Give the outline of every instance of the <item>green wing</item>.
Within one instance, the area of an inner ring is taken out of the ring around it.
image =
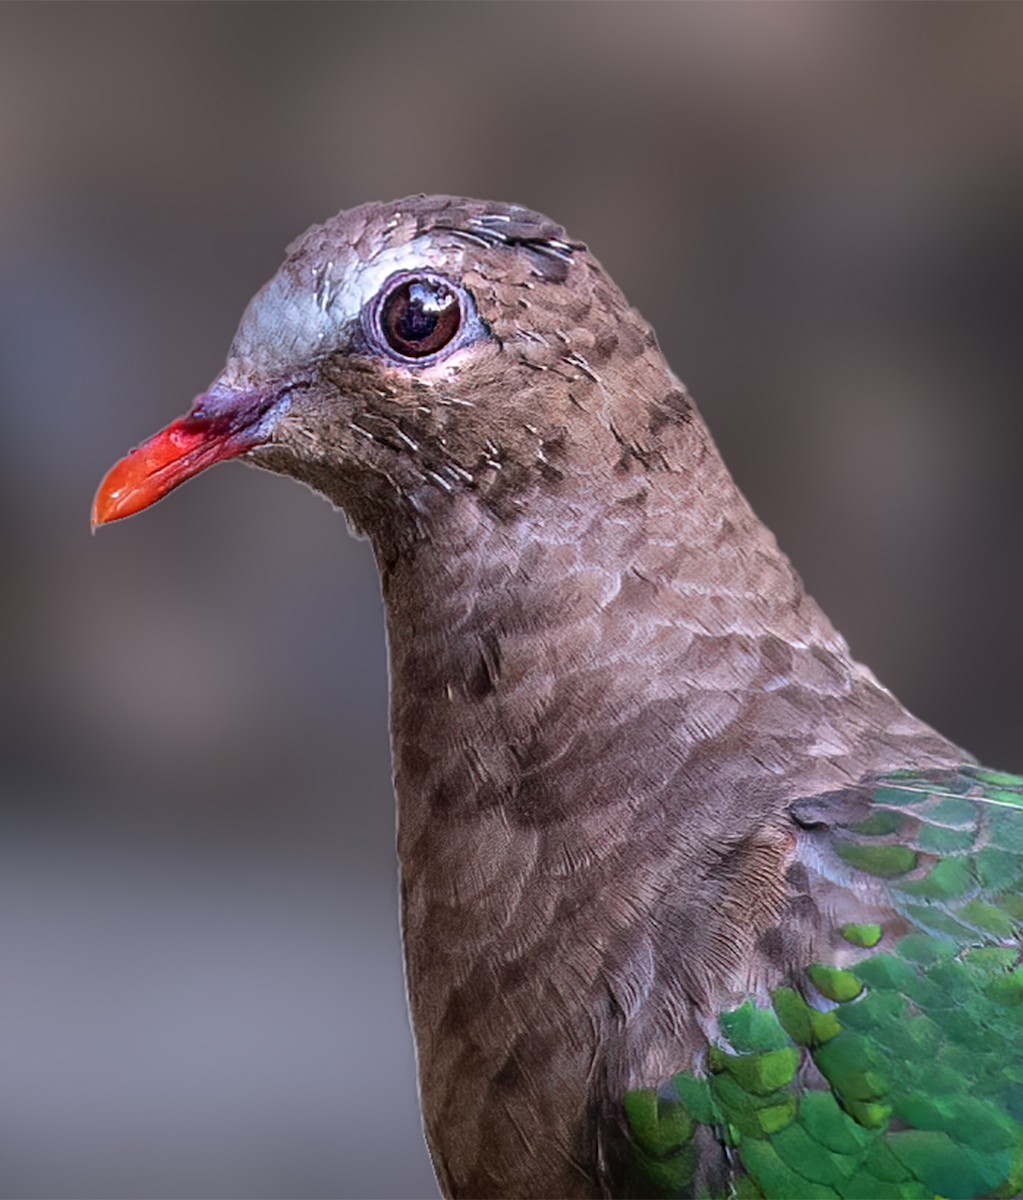
[[[625,1195],[816,1198],[951,1197],[1012,1197],[1023,1193],[1023,969],[1020,952],[1023,917],[1023,779],[968,766],[951,774],[896,773],[858,789],[799,803],[792,812],[801,829],[799,855],[832,918],[829,955],[768,994],[720,1016],[720,1036],[698,1073],[680,1075],[659,1091],[633,1092],[624,1101],[629,1144],[623,1183]],[[726,1171],[707,1172],[709,1145]]]

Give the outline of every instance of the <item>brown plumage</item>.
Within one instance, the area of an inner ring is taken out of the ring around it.
[[[731,480],[688,394],[663,361],[654,334],[586,250],[548,220],[521,208],[436,196],[352,209],[305,234],[245,315],[224,373],[177,430],[205,450],[167,450],[157,466],[134,459],[100,491],[98,521],[133,512],[215,459],[245,453],[254,464],[299,478],[332,500],[373,543],[386,597],[405,944],[426,1131],[444,1191],[455,1196],[588,1196],[614,1188],[621,1095],[700,1063],[716,1012],[774,984],[821,951],[820,908],[840,904],[796,856],[802,829],[790,806],[906,764],[941,769],[965,756],[910,715],[851,655]],[[460,333],[436,354],[402,360],[379,341],[380,298],[396,280],[425,274],[448,281],[463,297]],[[707,1179],[718,1160],[706,1147]]]

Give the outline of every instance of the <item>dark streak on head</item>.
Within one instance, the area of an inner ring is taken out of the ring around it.
[[[546,282],[561,283],[566,279],[575,252],[585,250],[584,243],[568,241],[562,227],[539,214],[520,206],[491,204],[482,211],[459,208],[454,205],[442,211],[424,215],[421,225],[421,232],[431,228],[448,230],[456,237],[489,247],[504,247],[523,250],[530,256],[534,275]]]

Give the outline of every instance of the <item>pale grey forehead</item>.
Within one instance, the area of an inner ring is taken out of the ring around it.
[[[431,270],[459,270],[463,252],[446,239],[441,243],[427,235],[397,245],[383,245],[367,259],[358,255],[349,247],[340,247],[336,256],[299,254],[285,262],[279,271],[249,302],[230,349],[225,379],[281,377],[341,345],[350,326],[379,292],[388,279],[397,273]]]

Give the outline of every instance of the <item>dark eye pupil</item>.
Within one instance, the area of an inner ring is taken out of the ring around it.
[[[406,357],[425,357],[436,353],[451,341],[460,328],[462,316],[458,295],[452,288],[441,281],[430,279],[405,280],[392,290],[385,300],[380,311],[380,323],[383,334],[391,348]]]

